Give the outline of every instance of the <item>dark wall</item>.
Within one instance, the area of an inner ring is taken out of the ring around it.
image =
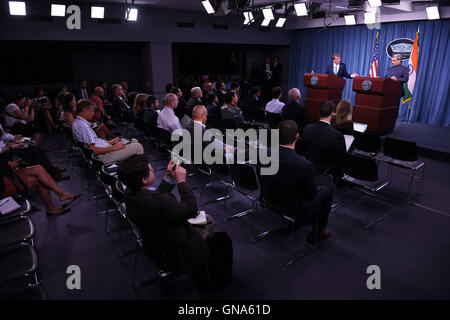
[[[2,75],[0,79],[1,91],[32,93],[35,86],[41,86],[47,89],[52,89],[57,82],[66,83],[70,86],[76,85],[80,78],[106,80],[110,83],[127,79],[132,87],[141,88],[142,80],[140,49],[143,43],[106,42],[68,42],[28,41],[26,42],[6,42],[2,43],[9,49],[2,52],[2,59],[0,59],[0,68]]]

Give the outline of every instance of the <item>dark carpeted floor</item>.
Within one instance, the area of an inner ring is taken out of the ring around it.
[[[319,249],[309,253],[289,267],[285,267],[286,263],[301,252],[309,250],[304,241],[309,228],[300,228],[291,236],[281,233],[255,243],[249,241],[252,236],[281,222],[279,216],[259,207],[257,214],[229,222],[222,221],[226,216],[250,208],[250,201],[235,191],[232,199],[223,202],[201,205],[224,192],[223,186],[216,182],[212,188],[195,190],[201,208],[216,219],[216,231],[227,231],[232,238],[234,249],[234,275],[230,284],[225,288],[212,294],[213,299],[433,299],[450,298],[450,210],[446,202],[450,194],[450,164],[422,158],[426,163],[426,174],[423,194],[414,199],[414,203],[399,201],[392,197],[404,197],[409,177],[395,172],[392,185],[383,192],[388,195],[376,200],[355,190],[343,189],[335,190],[334,203],[350,198],[356,201],[330,214],[329,227],[333,234]],[[130,255],[119,258],[117,244],[119,237],[118,231],[107,235],[104,228],[104,215],[97,216],[95,212],[111,206],[105,198],[97,201],[90,200],[77,177],[59,184],[65,189],[72,192],[83,192],[83,196],[72,205],[72,213],[58,217],[47,217],[43,211],[31,216],[36,224],[37,233],[35,238],[39,261],[39,274],[50,299],[154,299],[159,298],[182,299],[193,299],[201,297],[203,293],[196,293],[188,279],[175,279],[157,291],[153,285],[134,291],[131,272],[134,256]],[[81,269],[81,290],[69,290],[66,285],[67,275],[66,270],[69,265],[78,265]],[[365,271],[369,265],[378,265],[381,269],[381,290],[369,290],[365,284],[369,275]],[[138,265],[139,278],[152,277],[156,271],[151,263],[141,254]],[[61,167],[67,167],[64,150],[48,153],[54,163]],[[133,248],[136,244],[130,231],[125,230],[120,241],[122,248]],[[369,229],[365,229],[366,219],[374,219],[387,211],[388,217]],[[64,143],[63,135],[47,137],[47,144],[53,147]],[[197,185],[206,179],[195,175],[187,181],[192,185]],[[117,213],[110,214],[112,225],[120,223]],[[75,174],[83,174],[88,178],[94,178],[92,173],[79,171],[76,164]],[[31,196],[32,202],[43,207],[35,192]],[[159,171],[157,177],[158,184],[164,171]],[[101,189],[93,187],[92,192],[101,193]],[[380,175],[387,173],[382,165]],[[159,162],[157,166],[167,164]]]

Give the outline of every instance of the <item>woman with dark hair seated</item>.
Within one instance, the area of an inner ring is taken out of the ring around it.
[[[63,214],[71,210],[67,207],[71,202],[78,198],[82,194],[73,194],[65,191],[57,185],[53,179],[41,165],[22,168],[20,166],[22,161],[20,158],[15,160],[11,159],[5,155],[0,155],[0,197],[3,198],[25,192],[30,188],[36,186],[39,195],[46,207],[48,215],[56,215]],[[51,197],[50,191],[53,191],[58,197],[60,201],[65,201],[69,200],[71,201],[59,207],[54,204]]]
[[[349,134],[349,135],[353,134],[352,110],[352,106],[349,100],[345,99],[339,102],[336,108],[335,115],[330,122],[333,127],[338,130],[344,134]]]
[[[135,113],[135,117],[139,120],[141,126],[140,130],[141,130],[148,136],[154,136],[157,123],[158,113],[156,111],[159,105],[159,101],[155,96],[151,95],[144,94],[140,94],[136,97],[134,109]]]
[[[73,124],[76,117],[76,100],[74,94],[68,92],[64,94],[63,99],[63,117],[66,124],[67,124],[71,129]]]
[[[58,129],[53,120],[52,114],[53,112],[53,107],[50,100],[48,96],[45,96],[44,88],[38,87],[35,90],[35,98],[33,99],[37,115],[37,123],[42,127],[46,127],[48,133],[51,134]]]

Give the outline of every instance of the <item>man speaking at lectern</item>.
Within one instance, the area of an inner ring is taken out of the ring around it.
[[[409,72],[408,68],[402,65],[401,62],[402,58],[400,54],[393,54],[391,62],[392,62],[392,66],[388,69],[386,73],[385,78],[389,78],[393,80],[398,81],[402,87],[401,91],[399,93],[399,100],[397,106],[401,105],[400,104],[400,98],[404,95],[404,91],[403,87],[404,83],[408,82],[409,76]]]
[[[345,63],[341,63],[341,59],[339,54],[335,52],[332,56],[332,63],[327,65],[326,75],[327,74],[333,74],[339,77],[344,78],[344,77],[348,78],[352,78],[356,76],[358,76],[358,74],[354,73],[350,75],[347,71],[346,69],[346,65]]]

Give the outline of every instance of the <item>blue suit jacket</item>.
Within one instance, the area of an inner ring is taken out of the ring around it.
[[[342,78],[346,77],[347,78],[351,78],[350,74],[347,72],[346,68],[346,64],[341,62],[339,66],[339,70],[338,71],[337,76]],[[326,74],[334,74],[333,65],[333,63],[327,65]]]

